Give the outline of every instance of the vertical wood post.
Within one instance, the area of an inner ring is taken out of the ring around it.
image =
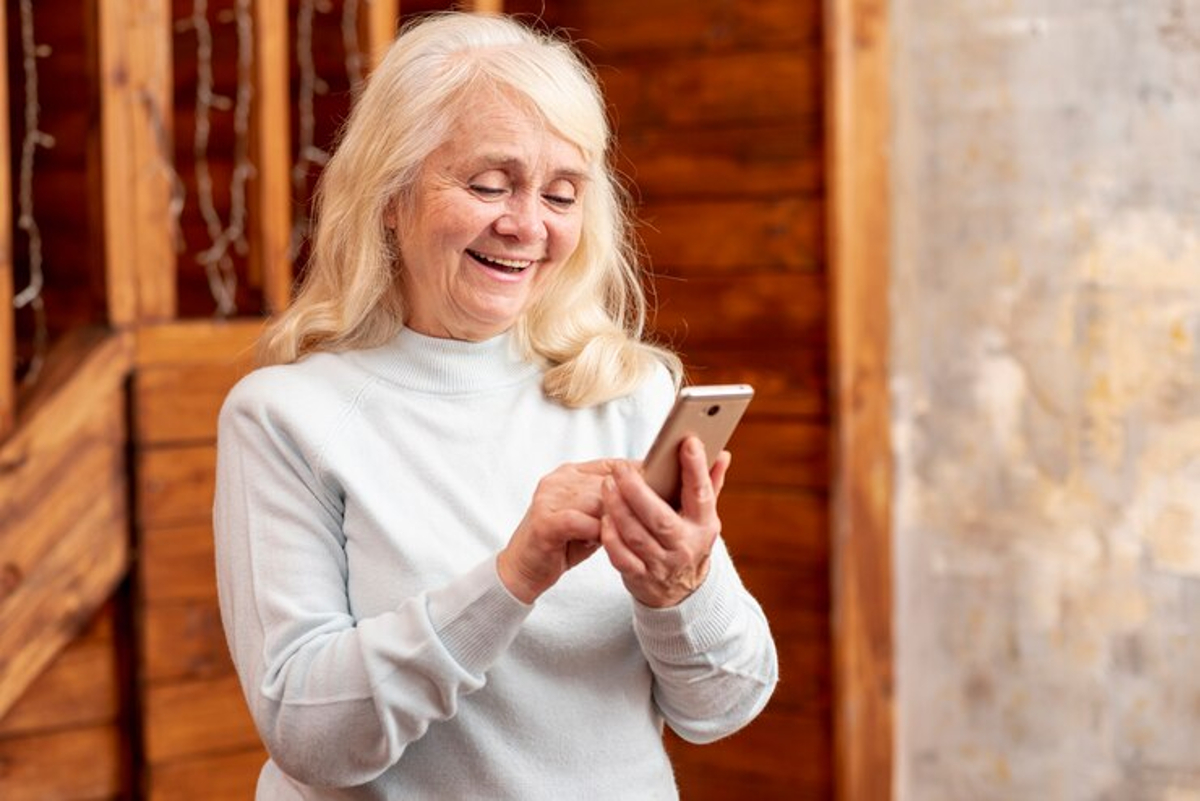
[[[292,221],[290,176],[291,156],[289,103],[290,99],[290,68],[288,50],[288,0],[254,0],[254,95],[251,118],[252,159],[256,173],[250,184],[251,275],[261,281],[266,312],[274,312],[285,308],[290,301],[293,274],[289,254]]]
[[[368,71],[378,65],[395,37],[399,21],[400,7],[400,0],[367,0],[368,6],[367,12],[360,27],[362,32],[363,48],[366,54],[366,64]]]
[[[6,13],[5,7],[0,4],[0,153],[5,155],[0,161],[0,442],[10,433],[14,426],[16,398],[15,385],[15,324],[13,311],[12,216],[9,134]]]
[[[504,4],[503,0],[473,0],[472,5],[472,10],[476,13],[485,13],[498,14],[503,13],[504,8]]]
[[[834,450],[832,599],[834,663],[834,741],[836,797],[845,801],[887,801],[893,794],[893,685],[891,501],[892,474],[888,398],[888,290],[890,226],[888,147],[891,128],[888,79],[889,65],[888,0],[826,0],[828,154],[831,286],[833,309]]]
[[[167,0],[138,0],[124,4],[95,1],[93,18],[96,43],[101,128],[98,167],[101,179],[96,218],[102,220],[109,322],[118,327],[173,318],[176,312],[175,257],[170,207],[172,187],[171,105],[172,91],[170,9]]]

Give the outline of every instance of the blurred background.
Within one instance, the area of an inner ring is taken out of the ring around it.
[[[727,741],[698,748],[669,738],[684,799],[1072,799],[1200,800],[1200,3],[1195,0],[491,0],[461,8],[518,15],[573,38],[597,68],[619,142],[614,158],[635,201],[656,304],[654,334],[681,351],[692,383],[753,382],[759,393],[731,446],[736,460],[721,506],[726,538],[745,581],[765,607],[780,648],[782,683],[763,716]],[[249,799],[264,755],[233,675],[216,608],[210,524],[216,412],[227,389],[252,366],[250,349],[266,315],[284,306],[304,265],[312,189],[360,84],[403,21],[453,4],[388,0],[5,0],[0,83],[0,268],[0,799]]]

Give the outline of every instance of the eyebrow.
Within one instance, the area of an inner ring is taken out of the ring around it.
[[[502,154],[485,154],[469,162],[473,168],[477,165],[491,169],[499,168],[512,172],[521,172],[524,168],[524,162],[518,158]],[[553,177],[557,179],[561,178],[571,180],[580,183],[591,181],[591,175],[585,171],[568,168],[561,168],[553,172]]]

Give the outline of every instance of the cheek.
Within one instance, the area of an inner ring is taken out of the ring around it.
[[[575,215],[568,219],[560,220],[554,228],[554,249],[558,260],[563,260],[569,257],[577,248],[581,239],[582,231],[582,215]]]

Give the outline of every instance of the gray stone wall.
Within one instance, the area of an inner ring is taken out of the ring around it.
[[[892,397],[896,459],[895,506],[898,796],[905,801],[949,799],[1200,799],[1200,0],[894,0],[891,10],[894,56]]]

